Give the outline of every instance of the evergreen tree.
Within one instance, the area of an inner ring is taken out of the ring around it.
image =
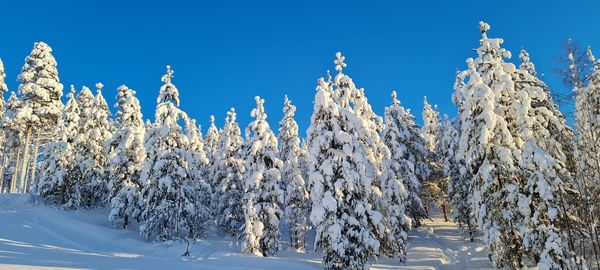
[[[453,101],[458,108],[458,116],[454,118],[454,132],[448,127],[445,131],[444,138],[447,142],[448,150],[453,149],[452,154],[444,154],[444,170],[450,177],[448,189],[449,200],[452,207],[452,211],[454,220],[469,236],[471,242],[473,243],[477,225],[471,203],[471,198],[473,191],[472,174],[466,163],[465,155],[460,153],[460,141],[463,124],[462,116],[466,117],[467,123],[471,124],[471,115],[465,113],[464,105],[465,99],[462,97],[466,87],[465,80],[470,71],[466,70],[467,71],[457,72],[454,87]],[[455,144],[450,146],[451,142]]]
[[[136,92],[124,85],[118,88],[115,119],[115,131],[111,139],[107,142],[108,152],[108,159],[107,164],[108,168],[109,192],[108,200],[110,204],[111,211],[109,215],[109,221],[114,224],[119,223],[126,227],[133,220],[139,220],[139,216],[141,212],[139,201],[142,184],[140,177],[140,173],[142,168],[145,156],[144,141],[145,129],[139,101],[135,96]]]
[[[18,121],[22,122],[24,126],[24,140],[20,150],[19,160],[13,161],[19,163],[17,192],[25,192],[29,190],[33,174],[28,174],[29,171],[36,171],[33,167],[36,163],[39,145],[50,138],[41,135],[49,134],[56,124],[61,114],[63,104],[60,99],[62,97],[63,85],[59,82],[56,59],[51,55],[52,49],[45,42],[36,42],[30,54],[26,59],[20,75],[17,77],[20,83],[19,88],[19,93],[21,96],[21,103],[15,115]]]
[[[501,47],[503,39],[491,39],[486,36],[490,26],[482,22],[479,27],[482,33],[481,46],[477,49],[478,59],[467,59],[469,83],[456,89],[462,100],[461,116],[462,128],[458,156],[465,159],[469,174],[473,176],[473,205],[480,229],[484,232],[495,266],[499,268],[516,268],[537,266],[541,269],[561,269],[570,266],[571,261],[567,243],[562,239],[570,232],[565,225],[569,223],[568,216],[561,204],[567,189],[573,186],[568,168],[573,166],[570,142],[570,132],[564,123],[564,119],[552,101],[545,85],[534,76],[535,70],[526,52],[520,53],[524,63],[518,71],[514,65],[503,60],[510,57],[510,53]]]
[[[310,161],[309,176],[311,191],[312,209],[310,218],[316,229],[315,248],[321,248],[324,253],[323,265],[327,269],[364,269],[368,267],[369,259],[378,253],[380,244],[373,234],[372,225],[381,222],[381,213],[374,211],[370,202],[371,198],[372,182],[365,169],[367,165],[366,152],[363,145],[357,138],[361,132],[357,117],[347,105],[349,93],[345,92],[333,93],[333,82],[327,82],[321,77],[318,84],[311,124],[308,130],[308,140]],[[339,72],[335,80],[340,82],[343,76],[342,70],[345,65],[341,54],[337,53],[336,68]]]
[[[245,166],[245,162],[241,155],[241,151],[243,143],[239,126],[236,120],[236,111],[232,108],[228,113],[219,141],[219,146],[215,156],[215,163],[210,173],[211,177],[218,185],[213,195],[213,212],[216,214],[217,224],[227,232],[235,237],[241,237],[243,232],[241,229],[245,222],[245,217],[243,200],[244,176],[246,171]],[[251,208],[246,208],[247,213],[252,213]],[[249,230],[247,223],[246,230]]]
[[[439,112],[437,106],[433,107],[428,103],[427,96],[424,99],[424,105],[422,115],[424,126],[423,124],[422,132],[426,145],[426,149],[430,152],[435,152],[438,143],[440,138],[440,134],[439,133],[441,125],[441,120]]]
[[[576,107],[575,112],[576,116],[575,127],[575,149],[577,158],[576,171],[576,176],[581,182],[580,190],[582,195],[582,204],[583,220],[587,234],[584,234],[586,238],[590,238],[582,246],[582,253],[595,260],[596,268],[600,268],[600,236],[592,232],[596,231],[600,223],[600,208],[596,207],[600,204],[600,149],[596,142],[600,137],[600,125],[598,125],[600,118],[600,90],[600,60],[596,60],[592,52],[591,48],[588,48],[587,53],[592,66],[587,86],[575,84],[575,103]],[[571,63],[571,71],[573,78],[579,78],[577,67],[574,60],[572,53],[569,57],[573,63]]]
[[[382,252],[390,257],[397,258],[402,262],[406,262],[406,248],[408,237],[407,233],[410,229],[412,225],[412,220],[407,214],[407,207],[423,207],[415,190],[419,185],[418,181],[414,173],[413,166],[408,160],[404,159],[406,148],[400,142],[401,130],[398,129],[399,117],[403,110],[396,97],[396,91],[392,93],[393,101],[392,106],[386,108],[385,113],[386,126],[383,132],[383,139],[391,153],[384,162],[384,170],[381,179],[383,198],[385,206],[383,214],[388,222],[385,234],[388,241],[383,242],[382,248]]]
[[[281,206],[284,201],[284,192],[281,187],[281,172],[282,162],[277,156],[279,152],[277,138],[270,128],[266,119],[267,115],[264,109],[264,100],[256,96],[256,108],[252,110],[251,115],[256,119],[246,128],[246,141],[243,152],[246,164],[246,170],[244,188],[246,193],[245,198],[247,205],[246,224],[252,224],[254,230],[252,234],[262,229],[259,235],[253,236],[247,234],[248,230],[244,236],[243,251],[251,253],[259,253],[265,256],[272,256],[281,249],[279,241],[281,237],[279,227],[282,216]]]
[[[290,231],[290,242],[292,247],[299,249],[304,247],[305,237],[308,227],[306,218],[308,214],[307,204],[308,194],[302,173],[301,160],[303,154],[300,145],[300,140],[298,136],[298,126],[294,118],[296,108],[285,95],[284,107],[283,111],[284,115],[283,119],[279,122],[280,126],[279,131],[279,141],[281,146],[279,157],[283,162],[283,166],[281,170],[283,187],[285,191],[285,212],[286,222]]]
[[[207,131],[206,135],[204,139],[204,150],[206,157],[208,160],[208,168],[212,168],[214,166],[219,144],[219,131],[214,123],[215,119],[212,114],[210,117],[210,125]],[[215,188],[219,185],[213,181],[214,179],[208,179],[208,183],[214,188]]]
[[[108,118],[110,112],[103,106],[107,104],[101,93],[101,84],[97,84],[97,96],[94,96],[90,90],[84,86],[77,97],[77,103],[80,111],[79,124],[79,132],[73,143],[74,155],[74,165],[72,173],[75,182],[77,198],[71,208],[88,207],[95,207],[101,205],[106,201],[107,191],[107,182],[106,169],[107,161],[104,143],[111,138],[110,126]]]
[[[204,151],[204,145],[202,137],[201,128],[196,125],[196,120],[185,117],[185,121],[187,134],[186,135],[188,143],[187,146],[187,162],[189,167],[192,184],[196,190],[196,194],[191,194],[195,204],[196,213],[198,220],[202,222],[202,230],[209,224],[205,223],[213,220],[211,205],[212,193],[212,189],[207,180],[208,174],[208,160]]]
[[[207,174],[208,164],[209,162],[204,151],[204,143],[202,133],[200,127],[196,125],[196,119],[187,119],[185,120],[187,134],[186,135],[189,142],[188,149],[189,155],[190,155],[188,159],[191,160],[190,166],[191,172],[193,179],[200,181],[205,181]]]
[[[526,199],[518,204],[522,206],[521,213],[525,216],[521,227],[525,250],[529,261],[526,265],[536,265],[541,269],[561,269],[571,267],[571,254],[574,244],[566,242],[572,232],[572,225],[577,221],[573,218],[575,211],[567,211],[566,203],[573,200],[573,191],[577,188],[571,173],[574,169],[574,156],[572,144],[572,131],[567,125],[564,117],[553,101],[545,84],[535,76],[535,66],[530,62],[529,54],[523,49],[520,54],[523,65],[513,73],[517,100],[520,105],[516,119],[518,128],[517,132],[523,139],[522,151],[523,155],[520,162],[520,166],[527,181],[525,187]]]
[[[442,167],[440,140],[443,133],[441,119],[437,106],[432,107],[428,102],[426,96],[424,99],[424,108],[422,114],[424,124],[422,128],[422,132],[428,154],[426,160],[430,171],[429,175],[423,184],[423,191],[421,196],[424,201],[424,205],[428,210],[432,207],[436,207],[442,210],[445,221],[448,221],[447,215],[448,201],[447,187],[448,185],[448,179],[444,174]]]
[[[4,70],[4,66],[2,61],[0,58],[0,115],[1,113],[0,118],[4,118],[6,109],[5,107],[5,103],[4,94],[8,91],[8,87],[5,82],[6,75]]]
[[[393,101],[391,106],[387,107],[385,112],[386,120],[386,127],[383,133],[385,142],[391,152],[390,158],[395,162],[394,166],[398,166],[398,170],[403,173],[402,181],[407,190],[408,194],[407,202],[410,215],[416,226],[420,225],[422,219],[427,217],[421,198],[421,182],[416,174],[416,168],[415,164],[416,158],[413,154],[413,146],[409,145],[411,140],[419,140],[419,135],[417,127],[414,123],[414,116],[400,104],[395,92],[392,93]]]
[[[56,134],[56,141],[49,143],[44,149],[41,156],[40,169],[40,178],[37,184],[37,191],[42,199],[47,203],[68,208],[74,208],[77,204],[79,194],[77,179],[73,176],[74,156],[73,142],[78,135],[79,118],[80,110],[75,95],[75,88],[71,84],[71,91],[67,94],[68,100],[63,110],[62,116],[59,120],[55,130]]]
[[[20,149],[24,134],[23,133],[25,123],[18,118],[17,114],[21,105],[21,100],[17,97],[15,92],[12,91],[7,102],[7,108],[5,117],[3,119],[2,123],[7,133],[4,147],[5,149],[5,157],[4,166],[6,167],[4,171],[5,187],[8,192],[13,193],[18,192],[18,187],[17,183],[19,168],[23,163],[19,162],[22,152]]]
[[[380,135],[384,129],[383,119],[374,113],[362,88],[357,88],[351,78],[342,72],[346,66],[345,57],[338,53],[334,62],[338,73],[335,77],[333,82],[334,89],[333,93],[336,101],[339,105],[352,111],[356,115],[358,127],[355,136],[362,145],[366,152],[365,156],[366,160],[365,172],[371,180],[372,190],[370,197],[370,202],[376,214],[386,211],[387,206],[382,197],[382,189],[380,179],[384,166],[383,161],[388,158],[390,154]],[[387,238],[386,231],[390,231],[389,223],[384,216],[382,219],[377,218],[368,220],[372,232],[380,243],[382,247],[382,252],[389,252],[384,249],[389,246],[386,242],[395,240]]]
[[[0,193],[4,192],[5,181],[4,177],[4,171],[6,167],[7,157],[7,149],[5,149],[6,137],[8,133],[7,127],[9,126],[5,123],[6,109],[4,95],[8,90],[8,88],[5,82],[5,78],[6,76],[2,60],[0,58],[0,163]]]
[[[64,108],[63,114],[62,116],[65,127],[65,131],[66,141],[71,144],[74,143],[80,132],[80,119],[81,111],[77,99],[75,95],[75,86],[71,85],[70,91],[67,95],[68,100]]]
[[[385,115],[386,126],[383,133],[385,142],[387,146],[392,152],[391,159],[399,166],[399,170],[404,175],[401,179],[408,192],[407,204],[408,214],[414,222],[414,226],[420,226],[422,219],[426,218],[427,214],[421,199],[421,181],[418,176],[417,171],[421,167],[420,173],[428,166],[424,164],[425,150],[424,141],[417,127],[414,122],[415,117],[410,112],[403,107],[393,93],[393,101],[392,105],[386,108]]]
[[[143,222],[140,228],[140,233],[144,239],[161,241],[187,237],[196,238],[203,234],[209,223],[207,216],[207,207],[202,205],[202,196],[209,196],[193,178],[191,174],[188,147],[189,143],[178,121],[185,117],[184,113],[179,109],[179,91],[172,83],[173,71],[167,65],[167,72],[162,78],[163,83],[157,101],[155,122],[147,132],[144,143],[147,155],[141,174],[141,178],[145,183],[142,192],[142,197],[145,204],[141,217]]]

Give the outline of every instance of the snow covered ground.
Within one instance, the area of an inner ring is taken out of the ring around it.
[[[122,230],[109,227],[106,210],[66,211],[34,204],[33,195],[23,194],[0,194],[0,269],[6,270],[25,269],[133,269],[233,269],[321,269],[321,255],[313,252],[299,253],[293,250],[287,250],[279,253],[276,257],[264,258],[241,253],[239,241],[212,234],[207,239],[191,246],[191,256],[186,258],[179,256],[185,252],[186,243],[154,244],[143,241],[135,230]],[[470,243],[463,239],[455,224],[445,222],[437,216],[420,230],[411,232],[408,253],[408,262],[403,264],[385,258],[375,263],[371,269],[491,269],[486,250],[481,242]]]

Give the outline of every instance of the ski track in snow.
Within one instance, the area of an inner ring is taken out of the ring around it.
[[[274,257],[258,257],[240,252],[240,241],[212,233],[204,240],[198,242],[191,246],[191,256],[185,259],[180,256],[184,252],[186,244],[182,242],[166,243],[150,243],[141,239],[134,227],[126,230],[117,229],[110,226],[107,219],[107,210],[102,209],[90,210],[68,211],[37,205],[32,200],[33,196],[26,194],[0,194],[0,270],[43,269],[214,269],[234,270],[239,269],[321,269],[321,254],[312,252],[312,241],[307,242],[308,252],[298,252],[284,245],[284,250]],[[462,236],[456,225],[450,222],[444,222],[438,215],[431,221],[426,221],[426,225],[416,230],[411,231],[408,249],[408,262],[403,264],[391,259],[383,258],[373,264],[371,269],[491,269],[486,250],[481,241],[470,242]],[[282,239],[288,239],[287,235]]]

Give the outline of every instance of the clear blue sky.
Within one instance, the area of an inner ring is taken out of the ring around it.
[[[381,114],[390,101],[389,93],[398,90],[400,100],[420,118],[423,96],[427,95],[431,103],[437,103],[443,113],[455,114],[450,98],[456,69],[465,69],[465,58],[473,56],[479,40],[478,22],[483,19],[492,25],[489,36],[505,38],[505,48],[512,50],[515,62],[520,48],[526,48],[540,71],[550,76],[562,42],[569,36],[584,45],[596,46],[600,57],[600,1],[450,1],[135,1],[5,1],[0,6],[0,57],[4,61],[9,89],[17,90],[16,78],[25,58],[35,41],[45,41],[51,45],[59,65],[60,78],[67,91],[70,84],[92,86],[99,81],[104,82],[107,100],[113,104],[117,86],[125,84],[137,91],[145,117],[153,119],[156,99],[166,65],[170,64],[175,71],[174,82],[180,90],[182,108],[206,128],[210,114],[215,115],[220,126],[229,107],[237,108],[242,128],[248,124],[255,94],[265,98],[271,126],[275,129],[280,118],[284,94],[288,94],[298,108],[297,117],[303,137],[309,123],[317,79],[329,69],[334,70],[333,60],[336,51],[343,51],[349,67],[344,71],[351,76],[359,87],[364,87],[368,97],[376,111]]]

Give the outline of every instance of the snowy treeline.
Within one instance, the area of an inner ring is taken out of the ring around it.
[[[379,255],[405,261],[409,230],[422,225],[436,207],[463,228],[466,242],[482,235],[489,248],[491,262],[500,269],[535,267],[542,269],[569,269],[600,268],[600,200],[600,152],[597,148],[600,130],[600,63],[588,48],[591,70],[583,82],[575,85],[576,121],[574,128],[569,127],[525,49],[519,53],[520,65],[510,63],[511,53],[502,47],[503,39],[487,37],[490,26],[482,21],[479,27],[482,36],[473,58],[466,59],[466,70],[457,72],[452,99],[458,110],[456,117],[443,116],[425,99],[421,127],[410,110],[402,106],[395,90],[382,118],[373,111],[364,91],[344,72],[347,65],[341,53],[336,53],[334,77],[329,72],[317,81],[313,113],[305,141],[301,141],[295,117],[296,108],[286,96],[283,105],[284,114],[276,134],[268,123],[263,99],[256,97],[256,106],[250,113],[254,119],[242,134],[235,109],[228,110],[223,126],[219,129],[212,115],[205,137],[196,121],[179,108],[179,91],[173,81],[174,71],[168,66],[159,89],[154,122],[144,121],[135,91],[122,84],[117,91],[114,117],[102,94],[103,84],[96,84],[96,94],[83,85],[79,91],[72,85],[64,105],[61,100],[63,89],[51,48],[43,42],[35,44],[18,77],[19,89],[3,101],[7,91],[4,68],[0,60],[0,192],[37,192],[46,203],[69,209],[110,207],[109,221],[118,228],[139,224],[141,236],[150,241],[202,239],[212,226],[242,241],[242,251],[263,256],[276,255],[289,234],[289,246],[304,250],[308,231],[315,231],[314,249],[322,252],[325,269],[366,269]],[[579,69],[572,65],[572,77],[580,78]]]

